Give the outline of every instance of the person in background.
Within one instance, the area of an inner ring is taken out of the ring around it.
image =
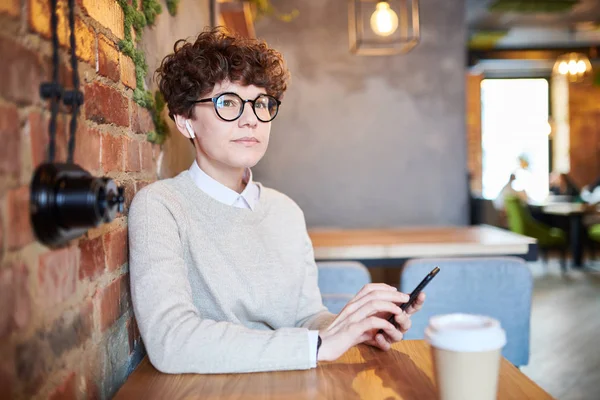
[[[515,196],[519,198],[525,203],[529,200],[527,194],[525,190],[516,190],[513,186],[514,181],[515,183],[516,178],[515,173],[511,174],[507,183],[501,190],[497,197],[493,201],[495,209],[499,211],[504,211],[504,201],[507,196]]]
[[[555,172],[550,175],[550,186],[549,190],[553,195],[562,196],[569,196],[574,198],[579,196],[580,192],[579,188],[575,184],[567,173],[557,173]]]
[[[600,177],[596,181],[589,185],[584,186],[581,191],[580,195],[581,199],[587,203],[592,205],[600,203]]]
[[[324,307],[318,285],[318,271],[302,210],[292,199],[253,180],[252,169],[265,154],[269,141],[272,121],[278,114],[289,76],[281,54],[262,41],[231,35],[219,29],[201,32],[194,41],[179,40],[172,53],[166,56],[157,72],[159,86],[178,131],[192,142],[196,159],[189,168],[173,178],[161,180],[144,187],[134,197],[129,214],[129,259],[132,302],[137,323],[151,363],[160,371],[168,373],[234,373],[315,368],[318,362],[335,360],[353,346],[363,343],[388,351],[411,326],[410,316],[422,307],[425,297],[422,292],[414,305],[403,311],[398,305],[408,301],[409,296],[388,285],[375,283],[364,286],[337,316]],[[392,314],[397,326],[387,321]]]

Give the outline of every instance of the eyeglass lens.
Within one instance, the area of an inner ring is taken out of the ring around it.
[[[238,95],[230,93],[225,93],[218,97],[215,103],[215,107],[218,114],[222,119],[230,121],[237,119],[241,116],[244,103]],[[276,99],[268,95],[260,95],[254,102],[253,107],[255,114],[260,121],[264,122],[269,122],[277,115],[278,107]]]

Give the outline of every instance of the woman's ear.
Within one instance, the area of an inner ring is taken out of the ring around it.
[[[195,138],[195,133],[193,128],[191,124],[188,119],[183,116],[179,115],[174,115],[174,120],[177,127],[181,134],[182,134],[186,137],[191,139]]]

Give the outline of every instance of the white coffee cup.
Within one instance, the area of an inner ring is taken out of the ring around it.
[[[431,346],[438,394],[438,398],[442,400],[497,400],[497,394],[499,371],[502,349],[506,343],[506,335],[498,320],[486,316],[465,314],[449,314],[432,317],[425,331],[425,338]]]

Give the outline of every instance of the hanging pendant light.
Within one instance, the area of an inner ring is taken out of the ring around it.
[[[418,0],[391,0],[387,1],[373,0],[349,0],[349,35],[351,52],[360,55],[389,55],[405,53],[409,51],[417,45],[420,39],[419,20],[419,9]]]
[[[560,56],[556,61],[553,68],[553,75],[563,76],[567,78],[569,82],[576,83],[580,83],[585,81],[592,76],[592,66],[588,57],[582,53],[571,52]]]

